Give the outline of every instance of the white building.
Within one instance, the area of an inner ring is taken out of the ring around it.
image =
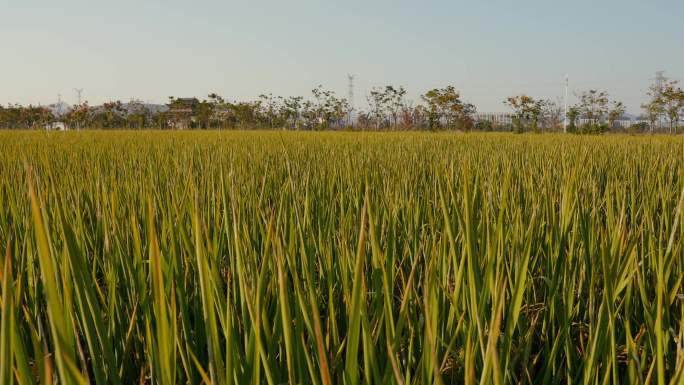
[[[512,113],[496,112],[476,112],[474,116],[475,121],[486,121],[501,125],[513,124],[513,119],[514,117]]]
[[[67,126],[64,122],[58,121],[56,122],[52,122],[45,125],[45,129],[47,130],[60,131],[65,131],[69,128]]]

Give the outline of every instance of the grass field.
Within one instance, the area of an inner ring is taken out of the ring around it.
[[[385,133],[170,132],[0,133],[0,305],[0,384],[260,384],[305,383],[322,384],[483,384],[532,383],[539,384],[684,384],[684,229],[681,224],[684,138],[670,137]]]

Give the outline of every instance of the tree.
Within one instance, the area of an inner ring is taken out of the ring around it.
[[[389,124],[395,127],[399,125],[399,114],[402,109],[405,105],[404,102],[404,98],[406,94],[406,91],[403,86],[396,87],[389,85],[385,86],[384,95],[385,104],[390,118]]]
[[[572,131],[576,130],[577,125],[577,121],[578,119],[581,115],[581,111],[579,107],[577,106],[572,106],[567,110],[568,128]]]
[[[562,127],[563,117],[563,108],[559,102],[554,102],[550,100],[546,100],[543,106],[540,119],[541,125],[544,129],[559,129]]]
[[[412,106],[410,102],[407,104],[403,105],[399,113],[399,119],[400,123],[399,123],[402,127],[407,129],[411,127],[415,127],[418,121],[417,116],[417,108]]]
[[[245,127],[253,127],[257,125],[260,106],[260,102],[236,102],[230,105],[230,109],[232,110],[233,123],[234,125],[242,128]]]
[[[681,88],[677,87],[678,81],[672,81],[665,84],[660,94],[660,98],[663,111],[669,120],[670,130],[671,134],[676,129],[680,119],[681,114],[684,109],[684,92]]]
[[[413,127],[417,127],[421,129],[424,129],[429,127],[428,121],[429,113],[428,109],[423,104],[416,105],[411,111],[412,121]]]
[[[528,120],[528,112],[530,108],[534,103],[534,99],[528,96],[523,94],[518,96],[508,97],[504,102],[504,104],[509,106],[513,111],[513,120],[515,128],[518,132],[522,132],[526,126],[524,121]]]
[[[649,122],[649,126],[650,132],[653,132],[656,127],[658,121],[664,112],[664,107],[661,98],[653,98],[650,102],[646,103],[641,106],[644,111],[644,115]]]
[[[194,109],[193,113],[195,120],[199,126],[198,128],[206,129],[209,128],[211,120],[214,115],[214,109],[215,105],[209,101],[204,100],[197,103]]]
[[[280,108],[279,101],[282,97],[275,97],[270,93],[268,94],[263,94],[259,95],[261,110],[260,108],[260,113],[271,129],[276,126],[281,125],[280,118],[282,109]]]
[[[86,127],[90,113],[90,108],[87,101],[79,105],[74,105],[72,109],[66,114],[65,119],[68,125],[77,129],[82,129],[80,128]]]
[[[177,128],[181,129],[188,128],[192,128],[196,118],[197,107],[200,103],[197,98],[176,98],[171,96],[167,105],[169,109],[167,113],[169,120],[169,125],[173,128]]]
[[[126,113],[122,103],[118,100],[113,102],[106,102],[101,106],[93,108],[90,120],[90,126],[100,128],[121,128],[124,124],[124,117]]]
[[[370,113],[363,111],[359,111],[357,115],[357,121],[356,123],[357,127],[364,129],[372,126],[373,124],[372,118],[370,114]]]
[[[22,113],[21,111],[23,107],[17,104],[13,105],[11,104],[6,107],[0,110],[1,115],[0,118],[0,122],[3,128],[14,129],[22,128],[26,128],[22,120]]]
[[[331,101],[332,110],[331,118],[334,122],[335,126],[340,127],[344,124],[351,108],[348,102],[345,98],[333,98]]]
[[[404,122],[404,110],[406,106],[404,99],[407,92],[403,86],[398,86],[389,85],[382,87],[373,87],[367,97],[367,99],[370,109],[370,114],[374,121],[376,130],[383,126],[398,128],[400,121]]]
[[[583,117],[588,121],[589,128],[593,130],[599,129],[599,125],[603,122],[608,110],[608,106],[609,102],[608,93],[604,91],[590,90],[582,93],[580,99],[579,108]]]
[[[651,100],[641,106],[645,113],[644,114],[649,122],[650,131],[653,132],[655,129],[657,124],[661,117],[665,112],[664,101],[662,97],[662,89],[656,85],[652,85],[649,89],[647,95],[651,97]]]
[[[133,99],[127,104],[125,112],[125,119],[127,123],[128,128],[142,129],[148,126],[152,119],[152,114],[150,110],[142,101]]]
[[[332,126],[336,127],[340,127],[343,121],[347,115],[350,107],[346,99],[336,97],[333,91],[326,90],[320,85],[311,91],[314,96],[314,103],[308,107],[313,108],[313,112],[315,116],[315,126],[322,129]]]
[[[303,97],[299,96],[293,97],[292,96],[283,100],[282,110],[282,114],[286,122],[288,121],[292,128],[297,129],[299,128],[299,122],[301,117],[302,103]]]
[[[383,88],[373,87],[369,93],[367,97],[367,101],[369,105],[370,109],[369,114],[370,119],[374,122],[375,128],[378,129],[385,123],[385,113],[387,109],[387,98]]]
[[[475,107],[471,104],[463,102],[460,98],[460,94],[452,85],[445,88],[428,90],[421,98],[427,103],[429,127],[432,129],[441,127],[443,122],[445,128],[455,128],[467,130],[471,129],[474,122],[472,116],[475,112]]]
[[[608,125],[611,130],[615,127],[615,122],[625,113],[626,109],[623,103],[614,101],[613,100],[607,114]]]
[[[543,118],[544,113],[547,112],[550,114],[550,109],[553,104],[549,101],[541,99],[536,100],[528,95],[524,94],[507,98],[504,103],[514,110],[514,123],[518,131],[523,131],[528,127],[535,131],[539,129],[539,123]]]
[[[19,121],[21,122],[21,126],[27,128],[42,128],[49,124],[53,120],[53,116],[51,112],[46,108],[41,106],[36,106],[31,105],[19,108]]]
[[[226,102],[224,98],[219,95],[215,93],[209,93],[207,102],[211,105],[211,115],[209,121],[209,127],[218,128],[224,128],[228,127],[231,123],[231,119],[233,116],[233,112],[231,108],[231,104]]]

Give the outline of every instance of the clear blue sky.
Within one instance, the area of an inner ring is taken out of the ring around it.
[[[357,75],[355,105],[365,107],[365,95],[372,85],[404,85],[415,102],[429,88],[453,85],[482,112],[506,110],[501,101],[508,95],[524,92],[537,97],[562,97],[564,73],[570,74],[571,91],[592,88],[602,89],[626,103],[630,112],[637,113],[655,70],[666,70],[666,76],[684,81],[684,1],[509,1],[192,1],[73,1],[3,0],[0,6],[0,103],[52,103],[60,92],[67,103],[75,102],[74,88],[84,88],[84,98],[94,104],[113,99],[129,100],[132,96],[146,101],[165,102],[168,96],[204,96],[214,91],[231,99],[253,99],[261,93],[309,96],[309,92],[317,83],[346,96],[346,73]]]

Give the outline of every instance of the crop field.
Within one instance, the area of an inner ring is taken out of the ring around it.
[[[0,132],[0,384],[350,384],[684,384],[684,230],[682,223],[684,138],[669,136],[594,136],[432,133],[360,133],[210,132]]]

